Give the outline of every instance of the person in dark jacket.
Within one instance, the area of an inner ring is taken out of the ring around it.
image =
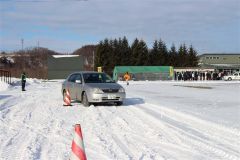
[[[26,75],[24,71],[21,76],[22,87],[22,91],[27,91],[25,89],[26,79]]]

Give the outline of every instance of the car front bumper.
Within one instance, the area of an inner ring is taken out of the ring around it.
[[[126,97],[126,93],[122,92],[121,93],[119,92],[115,93],[108,93],[96,94],[88,95],[88,101],[92,103],[109,102],[122,102]]]

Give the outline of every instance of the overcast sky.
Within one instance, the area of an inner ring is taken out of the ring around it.
[[[34,47],[38,45],[60,52],[70,53],[84,45],[91,44],[96,44],[105,38],[117,38],[126,36],[131,44],[136,37],[145,40],[150,48],[152,49],[153,41],[160,38],[167,43],[168,49],[173,43],[177,46],[182,43],[188,45],[193,45],[199,54],[206,53],[240,53],[240,0],[0,0],[0,51],[10,51],[22,49],[21,39],[24,39],[24,47]]]

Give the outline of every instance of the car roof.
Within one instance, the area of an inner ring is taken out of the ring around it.
[[[91,71],[81,71],[72,73],[70,74],[83,73],[99,73],[101,72]],[[102,71],[101,73],[103,73]]]

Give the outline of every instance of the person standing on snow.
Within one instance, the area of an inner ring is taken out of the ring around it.
[[[128,80],[129,81],[130,80],[130,76],[128,72],[126,72],[124,76],[124,78],[127,83],[128,86],[129,84]]]
[[[26,75],[24,71],[21,75],[22,89],[22,91],[27,91],[25,89],[26,79]]]

